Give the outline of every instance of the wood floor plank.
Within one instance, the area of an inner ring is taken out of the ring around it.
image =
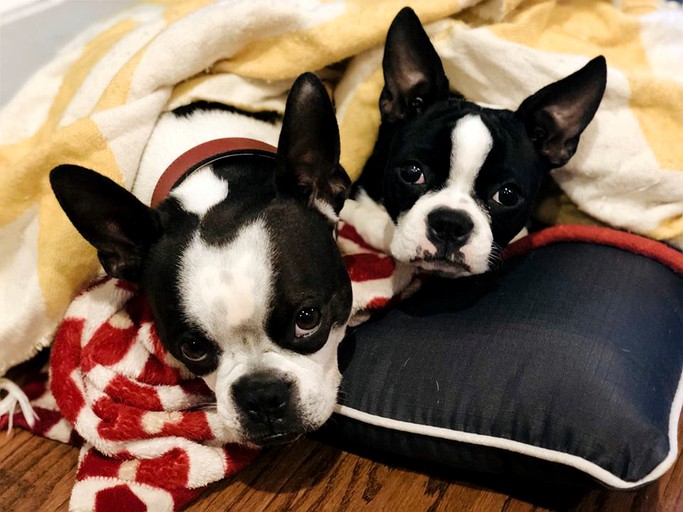
[[[77,450],[70,446],[36,437],[25,432],[16,430],[4,440],[0,440],[0,501],[3,505],[3,510],[35,512],[42,509],[51,510],[66,509],[64,498],[68,498],[75,474],[77,462]],[[65,478],[70,481],[60,486],[59,485]]]
[[[232,510],[275,512],[287,511],[306,512],[393,512],[398,511],[421,512],[683,512],[683,463],[680,459],[673,469],[656,482],[636,491],[617,492],[598,489],[582,494],[555,497],[550,506],[541,486],[522,493],[503,485],[487,485],[459,475],[457,480],[428,472],[415,471],[380,463],[307,439],[303,439],[291,445],[265,451],[249,466],[239,473],[207,489],[199,499],[186,510],[193,512]],[[0,437],[0,510],[16,512],[58,512],[67,510],[69,497],[75,478],[78,454],[77,448],[47,440],[16,430],[9,438]]]
[[[299,470],[300,466],[313,457],[318,447],[313,444],[298,442],[291,445],[276,449],[269,450],[260,455],[255,462],[236,475],[213,486],[189,510],[196,512],[215,510],[214,505],[227,508],[238,505],[241,507],[252,502],[258,503],[260,507],[265,507],[292,477],[306,472]]]
[[[471,512],[475,512],[484,510],[488,510],[504,512],[506,509],[510,510],[514,510],[514,506],[520,512],[530,512],[534,509],[533,505],[516,499],[509,496],[484,490],[479,490],[476,498],[470,509]],[[454,492],[454,498],[457,498],[457,492]]]

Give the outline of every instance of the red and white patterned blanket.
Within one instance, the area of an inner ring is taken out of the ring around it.
[[[70,510],[121,511],[168,511],[181,509],[202,492],[205,486],[238,471],[256,456],[257,450],[235,445],[224,445],[221,423],[212,405],[214,397],[201,379],[194,376],[165,351],[158,338],[147,301],[132,285],[116,279],[104,278],[94,283],[72,302],[56,335],[52,348],[49,377],[46,372],[23,388],[37,419],[20,393],[12,393],[4,399],[4,408],[13,411],[18,403],[21,410],[0,417],[0,429],[16,425],[42,436],[81,447],[78,470],[70,502]],[[360,323],[372,311],[386,306],[414,283],[414,273],[409,267],[397,266],[395,260],[368,246],[350,225],[341,223],[338,240],[351,276],[354,290],[353,323]]]
[[[373,312],[389,306],[415,292],[421,283],[420,277],[413,266],[396,261],[390,256],[371,246],[362,238],[351,224],[340,220],[337,242],[343,255],[344,260],[352,282],[353,295],[352,316],[349,325],[357,325],[366,320]]]

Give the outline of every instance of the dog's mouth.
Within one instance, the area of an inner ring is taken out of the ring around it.
[[[279,446],[291,443],[297,440],[303,434],[299,432],[284,432],[282,433],[278,433],[270,434],[249,439],[248,442],[259,447]]]
[[[414,260],[413,263],[422,270],[435,275],[443,277],[448,277],[452,278],[457,277],[463,277],[472,275],[472,271],[468,265],[442,261],[436,261]]]
[[[461,277],[473,274],[471,266],[464,261],[464,256],[459,252],[453,253],[448,255],[444,253],[435,255],[424,252],[417,257],[411,260],[410,263],[431,274],[447,277]]]

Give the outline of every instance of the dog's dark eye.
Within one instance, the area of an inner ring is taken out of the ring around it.
[[[304,308],[299,310],[296,316],[295,325],[295,337],[299,338],[307,336],[314,333],[320,325],[322,316],[319,309],[315,308]]]
[[[518,205],[523,199],[523,198],[517,187],[511,184],[504,185],[493,195],[492,199],[493,201],[506,207],[512,207]]]
[[[401,179],[405,182],[409,184],[416,185],[420,185],[425,183],[425,178],[424,173],[422,169],[419,165],[415,164],[410,164],[401,168],[399,172]]]
[[[208,351],[207,347],[205,343],[199,340],[194,339],[192,340],[186,341],[181,344],[180,349],[183,356],[188,360],[194,362],[199,362],[205,360],[208,356]]]
[[[534,142],[541,142],[546,140],[547,136],[547,131],[543,128],[539,126],[537,126],[533,128],[531,135],[531,140]]]
[[[424,105],[424,99],[418,96],[413,99],[410,104],[411,108],[412,109],[414,113],[420,113],[423,111]]]

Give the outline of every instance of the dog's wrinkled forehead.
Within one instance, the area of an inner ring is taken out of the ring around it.
[[[439,102],[415,119],[399,128],[394,138],[384,177],[385,206],[392,218],[396,219],[400,213],[410,209],[421,196],[456,184],[462,193],[468,194],[483,162],[492,145],[490,132],[476,110],[456,108],[449,102]],[[405,182],[404,177],[405,172],[423,173],[423,177],[414,185]]]
[[[212,339],[220,339],[224,333],[237,329],[259,332],[265,323],[272,293],[272,251],[270,238],[262,221],[256,221],[241,228],[230,243],[224,246],[207,243],[198,232],[191,240],[180,261],[179,286],[182,291],[180,297],[185,315]]]
[[[169,202],[177,207],[170,209],[166,221],[169,227],[185,225],[187,241],[180,246],[181,252],[177,261],[172,263],[176,270],[174,278],[178,292],[179,307],[185,318],[203,330],[208,337],[215,338],[234,327],[257,329],[263,324],[269,301],[272,259],[269,233],[256,213],[258,204],[246,205],[243,209],[225,207],[234,198],[236,202],[240,196],[234,188],[235,181],[224,175],[212,165],[206,165],[192,173],[171,191]]]
[[[416,163],[425,173],[427,182],[420,194],[448,187],[465,194],[476,194],[480,188],[479,184],[502,178],[507,173],[515,173],[521,176],[538,162],[531,143],[523,136],[524,126],[514,118],[511,111],[484,108],[472,103],[460,100],[439,102],[409,123],[399,129],[393,145],[385,178],[390,181],[397,176],[391,172]],[[395,195],[405,197],[406,191],[402,190]],[[411,204],[403,204],[401,210],[409,208]],[[388,202],[391,203],[391,191],[389,190]]]
[[[168,201],[163,206],[167,231],[175,229],[186,242],[172,245],[180,247],[176,263],[170,257],[167,272],[176,283],[178,307],[183,318],[202,330],[211,339],[218,340],[234,330],[254,332],[268,330],[269,337],[276,341],[282,338],[292,316],[305,299],[314,304],[326,304],[338,288],[340,261],[329,223],[320,212],[290,198],[277,196],[272,183],[272,170],[253,165],[223,168],[207,165],[191,174],[172,190]],[[279,323],[278,318],[288,319]]]
[[[389,166],[398,166],[410,162],[418,163],[426,168],[431,178],[430,187],[441,187],[452,177],[454,164],[459,166],[465,162],[461,159],[472,151],[478,151],[481,139],[489,131],[481,118],[481,112],[475,105],[464,102],[453,103],[444,101],[436,104],[419,116],[400,128],[394,140],[393,150],[389,159]],[[488,143],[489,150],[492,144]]]

